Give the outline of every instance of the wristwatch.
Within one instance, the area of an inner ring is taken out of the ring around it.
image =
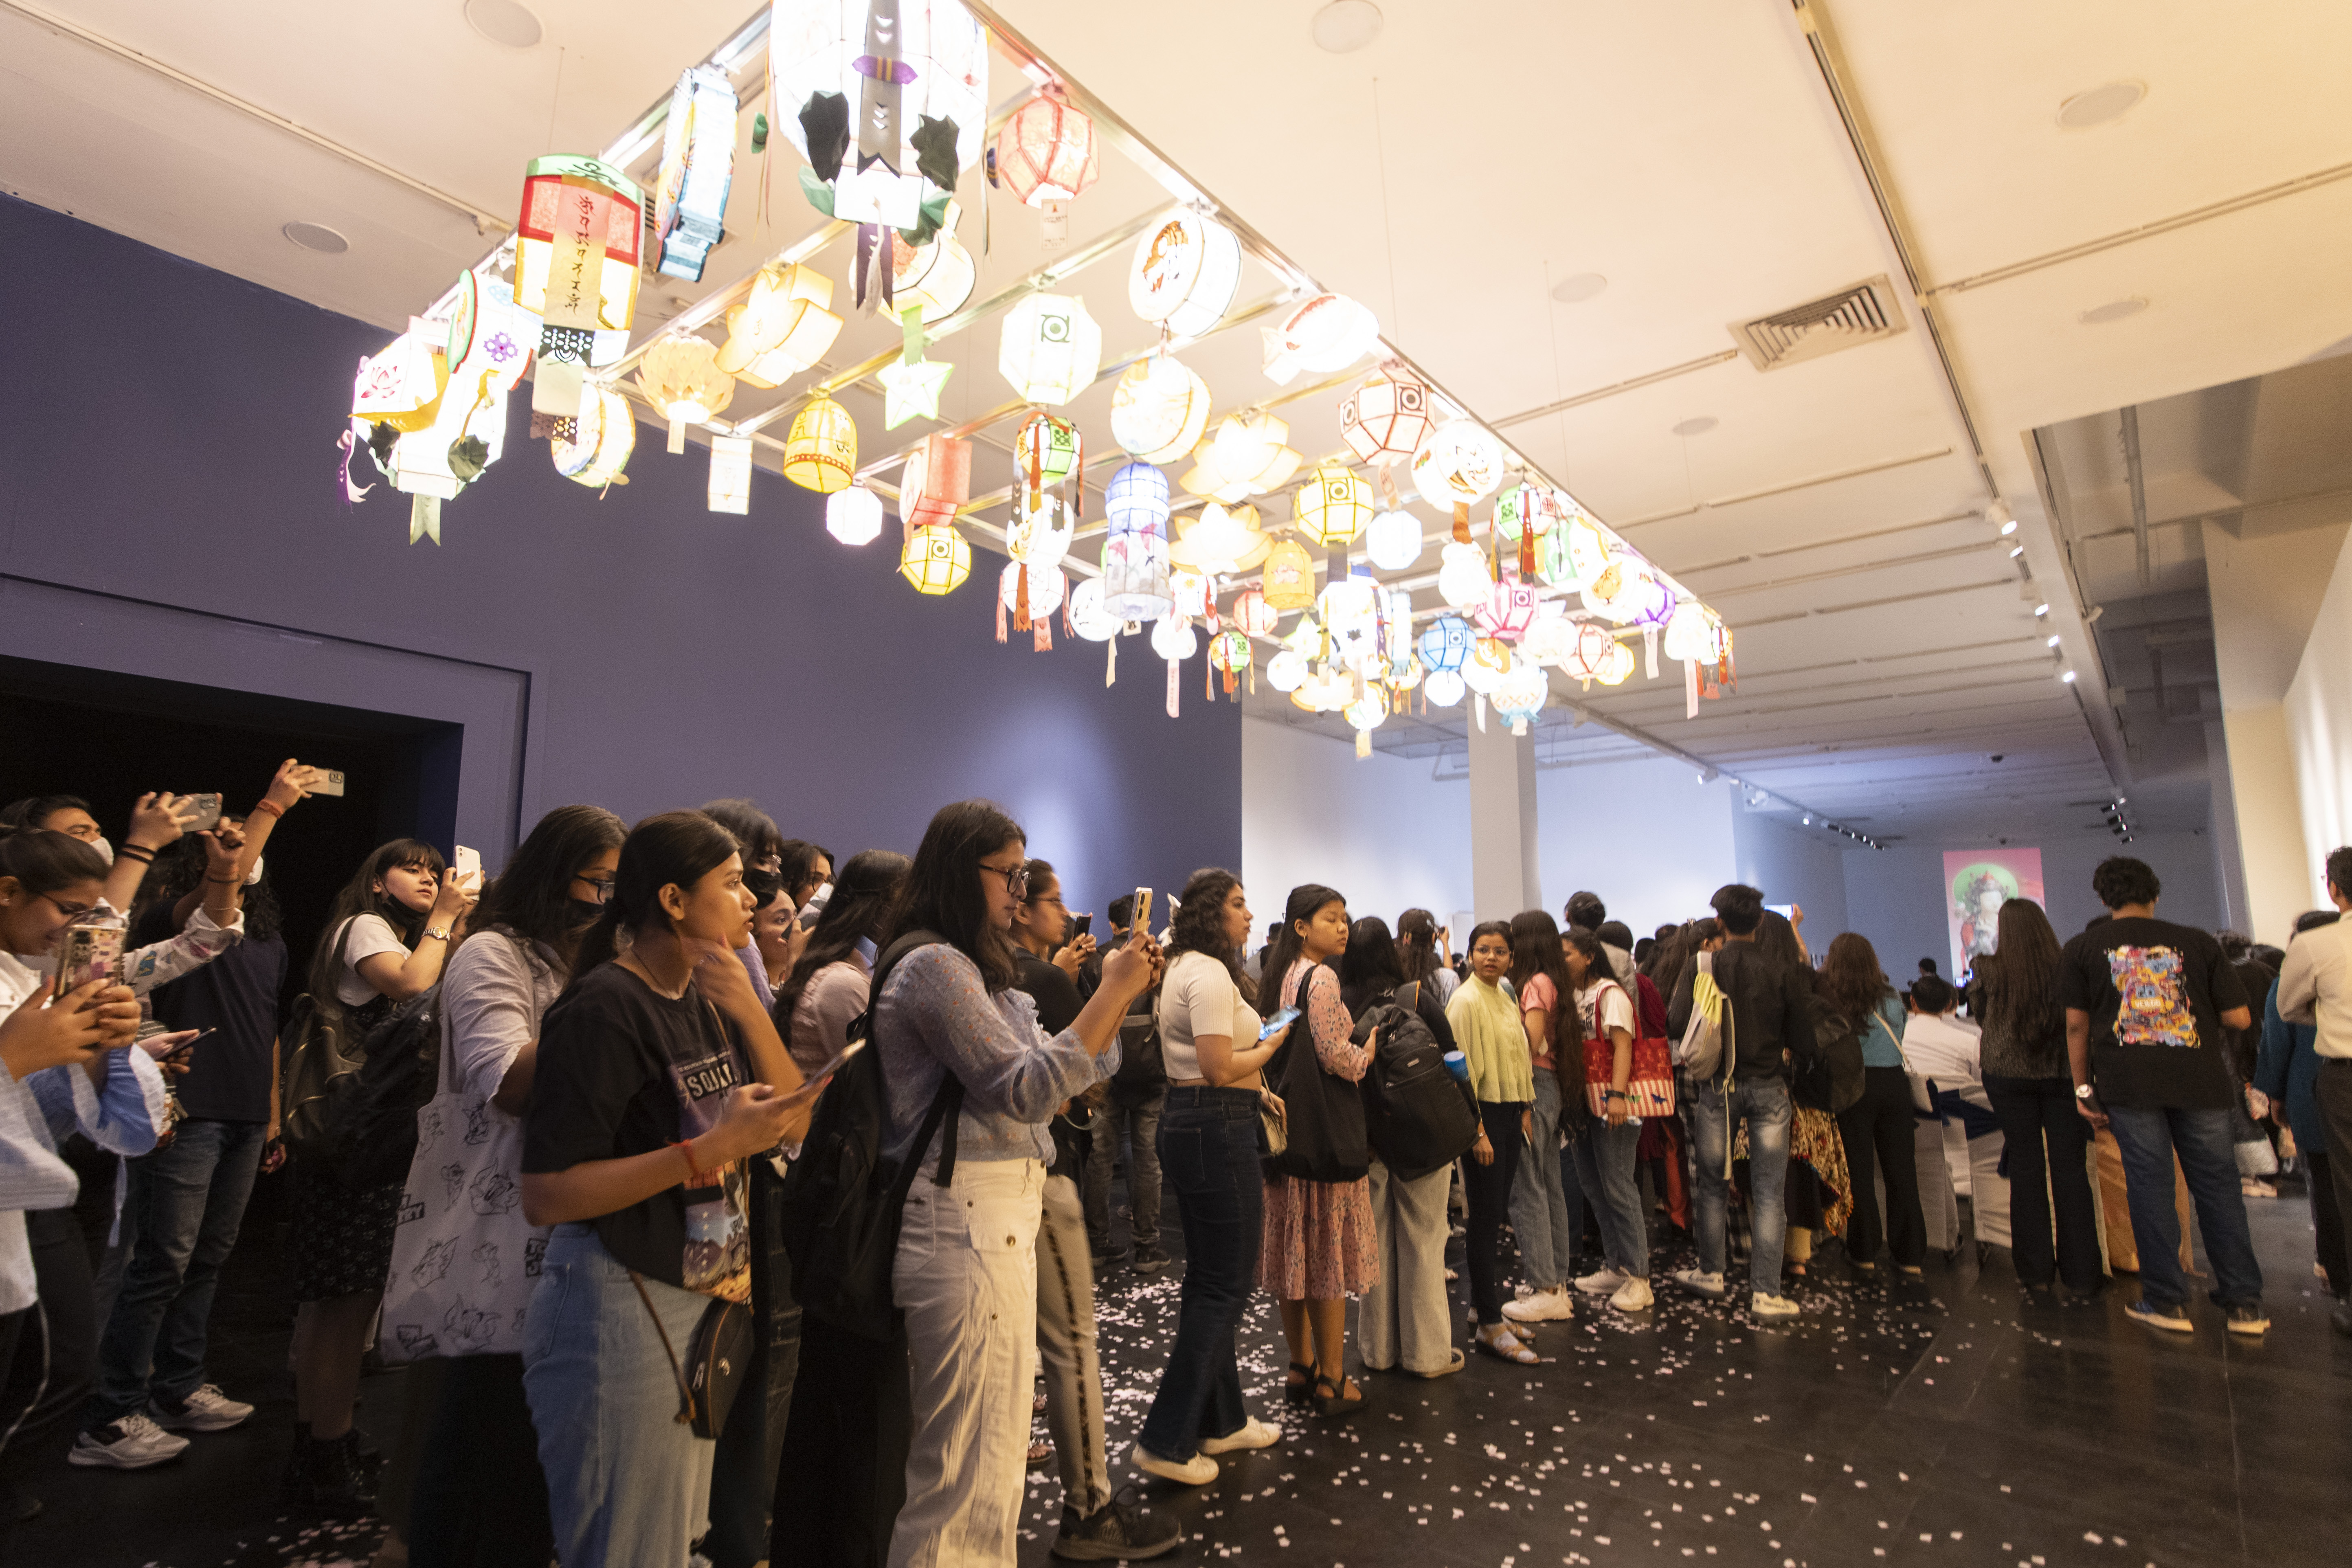
[[[422,934],[426,938],[447,942],[452,933],[447,926],[429,927]]]
[[[2094,1095],[2094,1087],[2088,1082],[2075,1085],[2073,1095],[2079,1100],[2088,1101]]]

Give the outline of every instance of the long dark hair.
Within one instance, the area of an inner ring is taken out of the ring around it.
[[[638,933],[667,920],[658,900],[662,888],[675,885],[686,890],[740,852],[737,838],[715,820],[698,810],[677,810],[649,816],[634,825],[623,841],[614,887],[601,916],[582,935],[572,957],[572,984],[616,956],[621,932]]]
[[[152,868],[141,885],[138,900],[142,910],[158,903],[176,905],[181,899],[203,887],[209,865],[204,838],[189,833],[157,855]],[[242,889],[241,909],[246,939],[263,942],[278,933],[282,924],[281,910],[267,877],[266,861],[260,877]]]
[[[1406,984],[1406,973],[1386,921],[1376,916],[1366,916],[1351,925],[1349,945],[1339,959],[1339,972],[1342,985],[1357,989],[1369,997],[1381,996]]]
[[[1565,964],[1560,930],[1551,916],[1542,910],[1529,909],[1513,917],[1507,927],[1512,952],[1511,981],[1515,989],[1523,996],[1528,984],[1538,973],[1551,979],[1563,1003],[1573,999],[1575,987]],[[1579,928],[1569,934],[1571,941],[1581,934],[1592,942],[1592,951],[1601,954],[1599,978],[1614,978],[1606,955],[1590,932]]]
[[[373,885],[394,868],[428,869],[436,879],[446,870],[445,859],[436,847],[415,838],[400,838],[385,843],[371,853],[332,901],[309,966],[309,990],[316,1005],[322,1009],[341,1007],[336,993],[342,967],[342,934],[347,922],[363,914],[376,914],[388,922],[407,948],[414,949],[421,935],[429,911],[413,911]]]
[[[980,862],[1011,844],[1026,845],[1025,833],[1011,816],[989,801],[973,799],[945,805],[934,815],[908,869],[905,899],[889,932],[889,941],[917,929],[935,931],[973,962],[991,994],[1011,988],[1018,975],[1016,956],[1008,933],[989,921],[986,896],[981,885]]]
[[[1204,953],[1223,966],[1245,999],[1255,1004],[1257,989],[1240,967],[1238,952],[1227,937],[1224,927],[1226,903],[1241,880],[1234,872],[1219,868],[1203,868],[1192,874],[1179,894],[1176,911],[1171,921],[1167,958],[1171,964],[1178,955],[1190,952]]]
[[[853,856],[837,872],[835,889],[812,931],[809,942],[783,984],[778,990],[772,1016],[781,1037],[790,1046],[793,1014],[810,983],[822,969],[850,958],[861,939],[880,943],[903,890],[911,862],[904,856],[889,850],[868,849]]]
[[[110,870],[105,858],[91,846],[63,833],[0,823],[0,875],[16,879],[26,893],[37,897],[85,881],[104,881]]]
[[[2005,900],[1997,916],[1997,952],[1978,960],[1977,972],[1984,1000],[1979,1026],[2021,1041],[2045,1039],[2063,1026],[2060,1000],[2062,947],[2042,909],[2036,901],[2021,898]]]
[[[1849,931],[1837,935],[1831,943],[1819,976],[1818,992],[1830,1006],[1858,1030],[1864,1030],[1881,1002],[1895,994],[1871,943],[1860,933]]]
[[[821,846],[805,840],[792,839],[782,841],[779,847],[780,868],[783,887],[799,898],[798,889],[808,883],[815,863],[822,858],[829,867],[835,864],[832,853]]]
[[[1336,889],[1319,884],[1307,884],[1293,888],[1286,900],[1281,929],[1270,943],[1260,969],[1266,994],[1278,1001],[1287,971],[1303,952],[1304,942],[1297,928],[1331,902],[1345,903],[1344,897]]]
[[[494,925],[525,941],[543,942],[558,954],[566,976],[584,927],[581,916],[585,901],[572,899],[571,883],[590,863],[625,842],[627,830],[616,814],[594,805],[571,805],[551,809],[537,823],[498,877],[487,885],[470,919],[469,941],[488,933]]]
[[[1436,952],[1438,925],[1433,914],[1426,909],[1412,908],[1402,912],[1396,929],[1396,940],[1400,945],[1399,959],[1406,981],[1425,982],[1434,976],[1442,966]]]

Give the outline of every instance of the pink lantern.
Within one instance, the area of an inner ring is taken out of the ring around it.
[[[1073,199],[1097,179],[1097,135],[1088,115],[1067,102],[1057,84],[1048,83],[1007,120],[993,149],[993,176],[1027,206]]]
[[[1496,583],[1485,605],[1476,609],[1475,619],[1480,629],[1485,635],[1508,642],[1517,642],[1534,623],[1538,604],[1534,585],[1509,574]]]

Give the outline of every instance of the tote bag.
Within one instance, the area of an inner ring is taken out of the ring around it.
[[[531,1226],[523,1217],[519,1180],[523,1142],[521,1120],[458,1088],[447,1014],[444,1011],[436,1093],[417,1114],[416,1148],[406,1177],[383,1304],[379,1351],[386,1362],[396,1363],[434,1357],[521,1352],[526,1309],[540,1275],[550,1228]],[[542,965],[530,958],[534,976]]]
[[[1673,1115],[1676,1103],[1670,1043],[1664,1037],[1650,1037],[1638,1036],[1633,1042],[1631,1070],[1626,1094],[1629,1115],[1646,1119]],[[1604,1035],[1582,1041],[1587,1103],[1592,1115],[1606,1118],[1608,1091],[1613,1082],[1614,1046]],[[1610,987],[1622,989],[1613,982],[1606,982]]]

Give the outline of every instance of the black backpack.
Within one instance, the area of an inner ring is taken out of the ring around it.
[[[397,1005],[381,997],[357,1008],[339,1008],[340,1024],[330,1024],[313,996],[298,996],[282,1037],[289,1041],[281,1078],[281,1135],[290,1157],[347,1186],[361,1187],[405,1181],[416,1149],[416,1114],[436,1092],[440,1043],[437,984]],[[347,952],[351,927],[346,922],[341,944]]]
[[[1376,1027],[1381,1033],[1374,1059],[1360,1083],[1367,1132],[1371,1147],[1398,1180],[1410,1181],[1449,1165],[1475,1144],[1480,1122],[1472,1090],[1444,1067],[1443,1048],[1417,1011],[1418,984],[1401,988],[1390,1000],[1372,1005],[1357,1021],[1352,1038],[1362,1044]]]
[[[1120,1065],[1109,1081],[1114,1096],[1123,1100],[1144,1099],[1164,1086],[1167,1080],[1156,1013],[1159,992],[1155,986],[1136,997],[1120,1022]]]
[[[945,1124],[935,1184],[943,1189],[952,1181],[962,1083],[947,1072],[914,1142],[899,1160],[887,1159],[883,1152],[888,1123],[887,1085],[872,1029],[886,981],[906,954],[945,938],[921,930],[902,936],[881,956],[873,973],[867,1010],[849,1026],[849,1037],[868,1041],[837,1073],[819,1099],[801,1155],[792,1165],[781,1198],[781,1228],[795,1293],[804,1312],[830,1325],[874,1341],[889,1341],[899,1322],[890,1285],[904,1204],[925,1150]]]
[[[1835,1115],[1861,1100],[1865,1082],[1861,1038],[1854,1026],[1817,994],[1809,998],[1801,1026],[1790,1033],[1790,1090],[1800,1104]]]

